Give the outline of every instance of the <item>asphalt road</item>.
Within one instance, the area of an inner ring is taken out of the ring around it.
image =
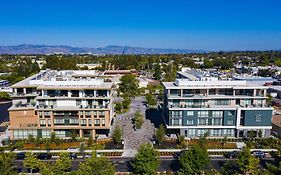
[[[116,172],[130,172],[132,171],[131,164],[132,159],[126,158],[111,158],[112,161],[115,165]],[[179,165],[177,161],[173,158],[169,157],[165,158],[161,158],[160,163],[160,167],[159,165],[158,171],[176,171],[179,169]],[[206,168],[207,169],[213,169],[220,170],[222,165],[227,161],[229,160],[234,163],[235,159],[228,159],[223,157],[219,157],[217,158],[211,158],[211,160],[209,164]],[[72,170],[77,170],[79,167],[80,162],[84,162],[86,160],[82,159],[74,159],[72,162]],[[23,165],[22,160],[16,160],[15,162],[15,166],[19,168],[21,172],[26,173],[27,169],[22,167],[24,166]],[[274,160],[273,158],[265,158],[260,161],[260,168],[262,169],[266,166],[266,162],[270,162]],[[44,160],[42,161],[54,162],[55,160],[56,159],[52,159],[48,160]]]

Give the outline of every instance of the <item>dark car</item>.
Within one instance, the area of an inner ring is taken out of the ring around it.
[[[181,155],[185,153],[186,151],[187,150],[183,150],[179,152],[176,152],[174,155],[175,160],[176,159],[179,159]]]
[[[228,152],[223,155],[227,158],[231,158],[229,159],[233,158],[237,158],[237,157],[239,153],[238,151],[231,151],[233,152]]]
[[[70,154],[70,159],[77,159],[77,154],[73,153]]]
[[[265,157],[265,153],[262,151],[253,151],[252,154],[254,156],[257,158],[264,158]]]
[[[15,167],[13,168],[16,173],[21,173],[22,172],[22,168],[18,167]]]
[[[37,155],[37,158],[41,160],[45,160],[53,158],[52,157],[52,155],[47,153],[41,153]]]
[[[21,153],[17,153],[15,157],[17,160],[22,160],[26,158],[24,157],[26,157],[24,152],[19,152]]]

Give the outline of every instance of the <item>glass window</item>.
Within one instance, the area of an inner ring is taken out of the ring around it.
[[[76,106],[80,106],[82,102],[80,101],[82,100],[76,100]]]
[[[105,111],[99,111],[99,117],[103,118],[104,116],[105,118]]]
[[[199,129],[197,130],[199,138],[200,137],[202,136],[207,132],[209,131],[206,129]]]
[[[40,119],[40,125],[46,125],[46,120],[44,119]]]
[[[223,111],[212,111],[212,117],[223,117]]]
[[[105,119],[102,119],[102,126],[105,126]]]
[[[171,117],[179,118],[182,117],[182,111],[171,111]]]
[[[188,136],[191,137],[195,137],[196,135],[196,129],[188,129]]]
[[[72,124],[79,124],[79,119],[69,119],[69,123]]]
[[[209,113],[209,111],[198,111],[198,117],[208,117]]]
[[[252,104],[252,100],[250,99],[244,99],[244,104],[247,105],[251,105]]]
[[[208,121],[208,119],[198,119],[198,124],[201,125],[207,125]]]
[[[81,119],[81,125],[84,126],[86,125],[86,119]]]
[[[193,116],[194,115],[194,111],[187,111],[187,115],[189,116]]]
[[[64,138],[65,136],[65,131],[63,130],[56,130],[55,132],[56,136],[60,138]]]
[[[88,119],[88,125],[91,126],[92,126],[92,120],[90,119]]]
[[[95,127],[96,126],[100,126],[100,119],[95,119],[94,122]]]
[[[42,138],[50,138],[51,134],[51,130],[42,130]]]
[[[50,111],[45,111],[44,114],[45,118],[46,116],[50,116],[50,114],[51,116]]]
[[[226,99],[227,100],[223,99],[217,99],[219,100],[214,100],[214,105],[230,105],[230,100]]]
[[[223,129],[223,134],[224,136],[228,136],[232,137],[236,134],[235,133],[234,129]]]
[[[55,118],[54,120],[54,124],[64,124],[64,119]]]
[[[16,139],[24,139],[28,138],[29,135],[33,135],[33,137],[37,137],[37,130],[33,129],[15,129],[13,132],[15,140]]]
[[[186,104],[188,107],[192,107],[194,103],[193,104],[193,100],[186,100]]]
[[[222,125],[222,119],[213,119],[214,121],[213,120],[213,125]]]
[[[187,125],[193,125],[193,120],[187,120]]]
[[[172,125],[175,126],[181,126],[182,122],[182,119],[174,118],[176,119],[172,119]]]

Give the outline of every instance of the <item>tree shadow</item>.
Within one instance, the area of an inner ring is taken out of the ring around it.
[[[153,122],[154,126],[158,128],[159,126],[159,125],[163,124],[164,126],[164,122],[162,118],[161,113],[158,109],[154,108],[148,108],[147,110],[146,108],[145,115],[146,119],[150,120],[152,124]]]

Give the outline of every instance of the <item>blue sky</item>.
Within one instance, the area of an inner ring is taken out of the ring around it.
[[[163,48],[176,48],[195,49],[218,50],[258,50],[281,49],[281,0],[0,0],[0,45],[31,44],[49,44],[94,47],[101,47],[109,45],[120,45]]]

